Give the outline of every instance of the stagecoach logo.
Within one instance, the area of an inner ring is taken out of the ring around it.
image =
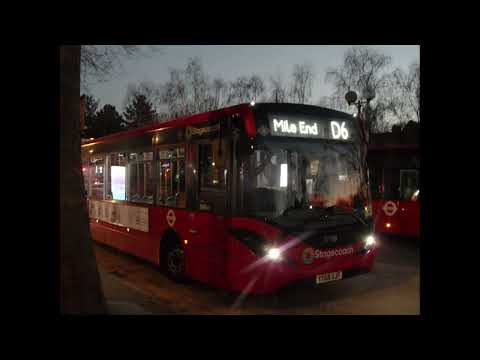
[[[340,248],[330,249],[323,251],[319,249],[315,249],[315,250],[309,247],[304,250],[302,256],[305,264],[311,264],[314,259],[325,258],[329,258],[339,256],[343,256],[350,255],[354,253],[353,247],[344,248]]]
[[[176,217],[174,212],[171,208],[167,213],[166,218],[169,226],[172,228],[176,220]]]
[[[396,213],[397,209],[397,208],[396,204],[392,201],[387,201],[382,208],[384,212],[387,216],[392,216]]]
[[[305,264],[311,264],[313,261],[315,255],[314,252],[313,248],[309,247],[307,248],[305,248],[303,252],[303,260]]]
[[[186,128],[186,135],[187,139],[189,139],[193,136],[201,136],[208,133],[212,132],[217,131],[220,129],[220,124],[215,124],[217,125],[203,127],[199,128],[193,127],[190,126]]]

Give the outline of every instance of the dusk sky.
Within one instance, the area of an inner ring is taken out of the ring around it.
[[[311,101],[316,104],[322,96],[330,95],[333,89],[330,84],[326,84],[324,80],[325,72],[328,67],[337,66],[342,63],[344,51],[353,46],[347,45],[336,46],[332,45],[164,45],[159,45],[161,52],[154,53],[151,57],[123,61],[123,70],[110,81],[96,84],[90,86],[90,93],[100,100],[100,106],[111,104],[117,107],[118,111],[123,111],[122,106],[128,84],[147,80],[157,83],[165,83],[168,79],[168,68],[179,68],[184,69],[189,58],[196,56],[200,58],[205,72],[212,78],[217,76],[227,80],[233,80],[239,76],[257,74],[264,78],[267,84],[269,75],[282,74],[284,82],[288,81],[294,64],[301,64],[307,62],[313,65],[315,75]],[[390,70],[399,67],[407,70],[410,63],[414,61],[420,62],[420,47],[416,45],[376,45],[368,47],[374,48],[392,57],[392,64]]]

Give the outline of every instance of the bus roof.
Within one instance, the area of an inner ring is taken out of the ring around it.
[[[82,147],[100,143],[105,143],[114,142],[126,138],[136,136],[166,128],[186,126],[206,121],[213,117],[221,115],[233,115],[237,113],[252,113],[252,107],[249,103],[244,103],[229,107],[203,113],[186,116],[146,126],[136,129],[128,130],[93,139],[82,140]],[[272,110],[281,111],[299,111],[309,113],[313,113],[322,116],[334,116],[344,118],[353,118],[350,114],[318,106],[302,104],[284,103],[255,103],[255,109],[260,109],[266,111]]]
[[[165,128],[177,127],[190,125],[208,120],[211,116],[226,115],[232,115],[238,112],[243,112],[248,111],[249,104],[240,104],[234,106],[208,112],[176,118],[177,119],[168,120],[163,122],[145,126],[137,129],[128,130],[89,140],[88,140],[80,146],[87,146],[98,143],[102,143],[113,142],[118,140],[143,134]]]

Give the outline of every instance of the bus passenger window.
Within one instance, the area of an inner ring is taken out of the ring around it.
[[[391,200],[400,200],[400,182],[399,169],[384,168],[383,173],[383,198]]]
[[[153,199],[154,187],[152,166],[153,162],[153,152],[141,152],[137,153],[130,153],[129,158],[127,175],[128,181],[127,185],[128,187],[128,201],[153,204]]]
[[[99,157],[92,157],[90,161],[91,166],[90,167],[90,178],[91,194],[91,198],[95,199],[99,199],[104,200],[104,156]]]
[[[212,144],[199,144],[199,158],[200,186],[200,190],[226,190],[227,174],[227,170],[223,164],[216,164],[214,161],[213,147]]]
[[[184,208],[186,207],[185,176],[185,150],[182,146],[181,148],[173,148],[159,151],[158,172],[159,177],[158,190],[158,204],[164,206]]]
[[[411,200],[413,196],[419,188],[418,174],[418,170],[400,170],[400,200]]]
[[[90,160],[88,159],[83,159],[82,162],[82,174],[84,181],[84,191],[86,198],[90,197]]]
[[[370,168],[369,178],[370,182],[371,195],[373,199],[381,199],[383,194],[382,193],[382,169],[371,167],[373,168]]]
[[[126,154],[122,153],[113,153],[108,156],[107,168],[106,175],[106,187],[107,191],[106,198],[116,200],[126,200],[126,172],[127,158]]]

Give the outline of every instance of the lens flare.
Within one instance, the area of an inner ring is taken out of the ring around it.
[[[268,258],[275,261],[280,260],[281,256],[280,250],[277,248],[272,248],[268,250],[267,257]]]

